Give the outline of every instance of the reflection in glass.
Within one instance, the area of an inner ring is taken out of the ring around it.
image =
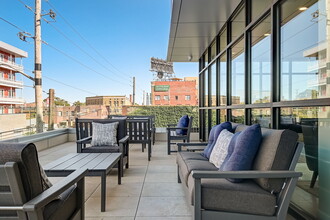
[[[270,76],[271,64],[271,40],[270,31],[271,29],[270,18],[269,16],[260,23],[257,27],[253,29],[251,33],[252,43],[251,55],[252,63],[252,82],[251,84],[252,88],[251,95],[252,103],[265,103],[270,101],[270,89],[271,80]]]
[[[216,71],[216,63],[213,63],[211,66],[211,86],[210,84],[211,88],[211,106],[216,106],[216,84],[217,80]]]
[[[244,82],[245,78],[244,74],[245,70],[245,65],[244,67],[245,61],[244,46],[243,39],[242,39],[233,47],[231,51],[232,57],[231,67],[232,69],[231,79],[232,83],[232,93],[231,100],[233,105],[238,104],[244,104],[245,102],[244,98],[245,96],[245,90],[244,92],[245,86]]]
[[[298,163],[297,168],[298,171],[303,172],[303,176],[298,182],[297,186],[311,194],[317,197],[319,196],[319,186],[318,181],[319,165],[319,153],[320,149],[319,140],[319,128],[329,128],[330,124],[329,115],[330,107],[301,107],[297,108],[281,108],[281,116],[280,125],[284,130],[284,128],[292,130],[298,133],[299,137],[299,141],[304,142],[304,149],[301,158]]]
[[[216,109],[212,109],[211,112],[211,128],[215,125],[217,124],[216,113],[217,110]]]
[[[209,62],[208,57],[208,52],[205,52],[204,57],[204,67],[206,67],[207,66]]]
[[[216,57],[217,53],[216,48],[216,41],[214,41],[211,46],[211,60],[212,60]]]
[[[224,109],[220,109],[220,123],[228,121],[227,120],[227,111]]]
[[[244,124],[244,115],[245,117],[244,109],[233,109],[232,111],[231,120],[232,122],[237,123]]]
[[[205,115],[204,119],[205,127],[204,125],[205,131],[205,136],[206,140],[208,139],[209,131],[209,127],[208,112],[210,110],[205,109],[207,110],[204,110],[204,115]]]
[[[260,14],[261,16],[261,12],[262,13],[271,5],[272,1],[273,0],[253,0],[252,2],[251,0],[252,8],[252,21],[259,17]]]
[[[220,58],[220,105],[226,105],[227,101],[227,55],[225,52]]]
[[[204,106],[207,107],[208,105],[208,72],[209,71],[205,70],[204,75]]]
[[[292,100],[299,100],[321,98],[330,97],[329,90],[327,90],[326,55],[326,46],[324,42],[325,32],[325,28],[317,28],[321,26],[326,27],[325,21],[326,19],[319,18],[318,6],[319,4],[317,0],[303,0],[299,1],[293,0],[286,0],[281,6],[281,64],[281,101]],[[302,6],[306,7],[306,10],[298,10]]]
[[[227,28],[225,28],[220,34],[220,52],[222,51],[226,48],[227,44]]]
[[[267,128],[271,128],[271,112],[270,108],[261,108],[259,109],[252,109],[252,113],[251,118],[252,124],[260,124],[261,127]]]
[[[240,11],[238,13],[234,18],[231,23],[232,30],[232,34],[231,41],[235,40],[236,39],[242,34],[245,28],[245,7],[242,7]]]

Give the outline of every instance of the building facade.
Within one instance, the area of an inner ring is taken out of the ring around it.
[[[199,62],[199,84],[200,138],[206,140],[212,126],[225,121],[229,121],[250,125],[258,122],[264,128],[289,129],[296,131],[299,136],[299,141],[304,143],[305,147],[297,166],[297,170],[303,172],[303,177],[299,180],[289,208],[303,219],[330,219],[330,212],[328,208],[330,204],[330,143],[329,139],[330,129],[330,28],[329,24],[330,16],[330,0],[235,0],[213,1],[196,1],[174,0],[167,60],[171,62],[188,62],[188,60]],[[184,28],[189,21],[190,29]]]
[[[109,114],[116,115],[121,115],[122,113],[122,106],[126,105],[130,105],[132,104],[129,99],[125,96],[95,96],[91,97],[86,97],[86,105],[102,105],[106,107],[108,111]]]
[[[25,58],[29,55],[26,52],[15,47],[0,41],[0,114],[9,114],[16,113],[15,107],[24,103],[24,100],[17,95],[17,90],[23,88],[23,82],[15,80],[18,72],[23,72],[23,66],[17,63],[17,59]]]
[[[198,81],[197,77],[187,77],[182,80],[160,81],[151,81],[151,105],[170,105],[174,106],[178,105],[197,106],[198,104]]]

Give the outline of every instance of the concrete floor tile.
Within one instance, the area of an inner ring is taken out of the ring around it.
[[[134,217],[137,209],[139,197],[107,197],[106,200],[106,210],[105,212],[101,212],[101,202],[100,197],[90,197],[85,204],[86,209],[85,210],[85,216],[88,217],[96,217],[105,216],[103,217],[117,216]]]
[[[116,197],[139,197],[141,193],[143,183],[141,182],[122,182],[122,184],[121,185],[110,183],[107,182],[106,192],[107,196]],[[101,187],[98,187],[96,191],[93,193],[92,197],[101,197]]]
[[[165,183],[166,182],[170,182],[177,183],[177,174],[172,172],[170,173],[147,173],[146,177],[145,182],[161,182]]]
[[[190,208],[187,204],[185,197],[141,197],[138,209],[137,216],[156,217],[176,217],[191,216],[191,212]]]
[[[146,182],[143,187],[142,194],[141,196],[144,197],[162,197],[162,196],[166,197],[170,197],[185,196],[184,189],[182,188],[182,184],[176,183],[150,183]]]
[[[173,165],[152,165],[148,167],[148,173],[169,173],[171,172],[176,173],[177,171],[177,166]]]

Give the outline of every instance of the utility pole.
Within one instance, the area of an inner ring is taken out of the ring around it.
[[[34,71],[35,77],[34,82],[35,80],[35,91],[36,113],[36,129],[37,133],[39,133],[43,132],[43,110],[42,89],[42,84],[41,57],[41,43],[42,45],[41,36],[41,0],[35,0],[35,34],[34,38],[35,42],[35,66]]]
[[[132,105],[135,105],[135,77],[133,77],[133,101]]]
[[[55,99],[55,94],[54,89],[49,89],[49,107],[48,124],[48,130],[54,130],[54,119],[55,113],[54,115],[55,106],[54,97]]]

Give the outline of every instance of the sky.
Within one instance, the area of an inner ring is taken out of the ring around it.
[[[85,102],[85,97],[99,95],[124,95],[128,97],[132,92],[132,76],[136,77],[136,99],[138,103],[142,104],[143,91],[150,92],[151,87],[150,83],[153,79],[153,74],[150,70],[150,58],[154,57],[166,60],[171,16],[171,0],[99,0],[95,1],[77,0],[42,0],[42,14],[48,13],[50,9],[56,12],[56,22],[45,14],[44,19],[51,22],[42,21],[42,40],[46,43],[42,44],[42,58],[43,98],[47,98],[48,89],[55,89],[55,96],[62,98],[72,103],[76,101]],[[17,35],[21,30],[34,35],[34,0],[0,0],[0,40],[27,52],[29,57],[22,60],[26,74],[33,76],[34,62],[34,43],[32,38],[27,38],[27,42],[21,41]],[[174,71],[177,77],[182,78],[186,76],[198,76],[198,63],[174,63]],[[25,86],[21,93],[16,93],[28,102],[34,102],[34,95],[33,82],[17,73],[17,80],[23,80]],[[9,24],[1,19],[4,19],[12,24]],[[31,11],[25,6],[31,7]]]

